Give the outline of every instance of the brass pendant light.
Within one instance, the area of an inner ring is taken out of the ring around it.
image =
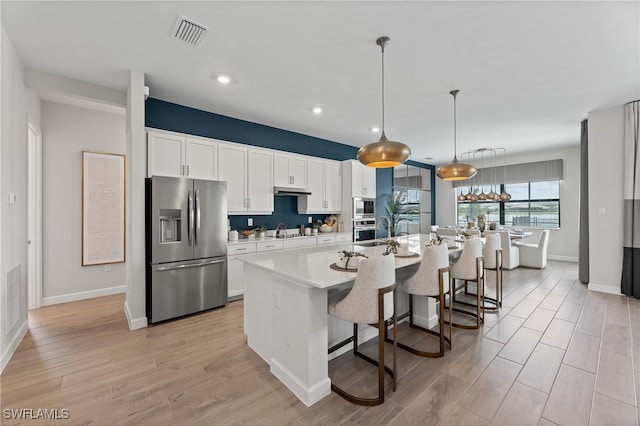
[[[456,97],[459,90],[451,90],[450,94],[453,96],[454,102],[454,156],[453,160],[450,164],[446,164],[438,168],[436,173],[439,178],[446,181],[466,180],[472,178],[477,172],[476,168],[473,165],[459,162],[457,158],[456,133]]]
[[[406,145],[400,142],[392,141],[388,140],[385,134],[384,127],[385,123],[384,116],[384,51],[386,44],[390,41],[390,37],[382,36],[377,39],[376,44],[381,47],[382,53],[382,125],[381,136],[378,142],[372,143],[360,148],[357,154],[357,159],[363,164],[369,167],[380,168],[385,168],[394,167],[406,162],[411,154],[410,148]]]

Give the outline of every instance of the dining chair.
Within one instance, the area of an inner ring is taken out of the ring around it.
[[[546,267],[547,261],[547,251],[550,232],[549,230],[543,230],[536,244],[517,244],[516,246],[519,250],[520,266],[542,269]]]
[[[400,289],[409,294],[409,326],[435,336],[439,337],[439,352],[422,351],[400,342],[396,343],[399,347],[420,356],[433,358],[443,356],[445,351],[445,340],[452,348],[451,331],[451,325],[449,325],[449,336],[446,338],[444,327],[445,295],[450,294],[451,284],[449,265],[449,256],[446,244],[426,246],[422,253],[422,259],[418,269],[415,273],[400,284]],[[414,296],[423,296],[435,298],[439,301],[439,328],[438,333],[414,323],[413,308]],[[449,317],[452,317],[452,304],[449,303]]]
[[[462,314],[471,316],[475,318],[475,324],[471,325],[453,322],[453,318],[448,319],[451,326],[468,329],[478,329],[484,320],[484,309],[483,305],[484,291],[484,263],[482,253],[482,243],[481,239],[477,238],[468,240],[464,243],[460,257],[451,267],[452,291],[450,301],[453,305],[452,310]],[[467,286],[469,282],[476,283],[475,301],[461,300],[456,300],[457,292],[463,288],[467,293]],[[475,312],[457,307],[456,305],[475,307]],[[457,285],[460,280],[462,283]]]
[[[517,245],[511,243],[511,239],[509,231],[486,231],[485,236],[490,234],[495,233],[499,234],[501,239],[502,255],[502,261],[503,269],[510,270],[515,268],[520,265],[520,252]]]
[[[502,284],[503,280],[502,261],[502,252],[500,235],[493,233],[486,236],[482,251],[484,262],[484,268],[486,272],[488,270],[495,271],[496,276],[495,287],[495,297],[489,297],[485,295],[483,300],[485,311],[494,311],[499,309],[502,305]]]
[[[395,257],[391,255],[361,260],[353,286],[350,290],[329,295],[328,312],[337,318],[353,323],[353,338],[344,343],[353,342],[353,354],[378,367],[378,396],[374,398],[366,398],[353,395],[347,392],[332,381],[331,387],[334,392],[352,403],[369,406],[378,405],[384,402],[385,371],[391,375],[394,393],[397,387],[397,358],[396,296],[395,269]],[[368,324],[378,329],[378,360],[373,359],[358,350],[358,324]],[[384,357],[384,347],[386,334],[387,320],[391,320],[393,334],[392,345],[392,368],[386,367]],[[339,346],[330,349],[336,350]]]
[[[458,233],[457,229],[453,228],[438,228],[437,231],[438,236],[443,237],[457,237]]]

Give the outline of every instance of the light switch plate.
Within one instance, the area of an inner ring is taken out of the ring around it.
[[[312,216],[309,216],[308,219],[308,223],[311,224],[312,222]]]
[[[248,218],[248,226],[253,226],[253,220],[252,218]]]

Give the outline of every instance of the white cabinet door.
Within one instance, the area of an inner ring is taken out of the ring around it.
[[[243,262],[238,259],[239,256],[228,256],[227,265],[227,275],[228,297],[228,301],[242,297],[244,292],[244,273]]]
[[[351,172],[352,194],[353,197],[361,197],[365,196],[363,193],[363,174],[365,167],[361,164],[355,162],[351,162],[350,167]]]
[[[273,211],[274,196],[273,191],[273,175],[272,171],[273,161],[273,156],[272,152],[266,150],[248,149],[247,180],[248,212],[271,214]]]
[[[376,169],[370,167],[362,166],[362,196],[368,198],[376,198]]]
[[[185,138],[179,136],[148,133],[148,176],[158,176],[181,177],[185,174],[185,157],[184,150]]]
[[[339,163],[329,161],[325,163],[325,192],[326,208],[327,212],[340,213],[342,209],[342,184],[341,167]]]
[[[307,162],[308,174],[308,183],[307,188],[311,191],[311,195],[305,197],[306,199],[306,207],[301,213],[325,212],[325,177],[325,162],[322,160],[310,160]],[[299,197],[299,206],[301,199],[304,197]]]
[[[186,138],[186,176],[194,179],[217,180],[218,175],[217,170],[217,154],[218,146],[216,143],[203,140]]]
[[[227,190],[228,210],[229,214],[243,213],[247,211],[248,200],[247,191],[247,149],[230,144],[220,144],[219,149],[219,180],[227,181]]]
[[[274,156],[274,186],[306,188],[307,184],[307,160],[303,157],[281,153],[276,153]]]
[[[274,154],[274,186],[291,186],[291,177],[289,171],[289,156],[282,154]]]
[[[307,159],[302,157],[292,156],[290,159],[289,168],[289,172],[292,178],[292,186],[300,188],[307,188]]]

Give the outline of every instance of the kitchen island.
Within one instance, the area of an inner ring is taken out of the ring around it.
[[[244,328],[248,345],[270,365],[271,372],[283,382],[301,401],[310,406],[330,393],[331,383],[328,374],[328,347],[348,337],[353,332],[350,324],[329,316],[327,312],[328,293],[351,287],[357,272],[333,270],[329,266],[338,260],[338,252],[344,250],[361,252],[370,258],[382,256],[386,246],[363,247],[349,243],[326,246],[320,246],[243,256],[245,284],[245,296],[244,300],[245,318]],[[399,282],[403,274],[409,274],[417,269],[421,256],[408,257],[396,257],[396,277]],[[429,241],[429,233],[399,237],[395,239],[408,242],[410,251],[418,254]],[[363,326],[362,341],[374,336],[376,331]],[[435,319],[427,318],[422,321],[428,326],[435,324]],[[403,312],[399,303],[398,313]]]

